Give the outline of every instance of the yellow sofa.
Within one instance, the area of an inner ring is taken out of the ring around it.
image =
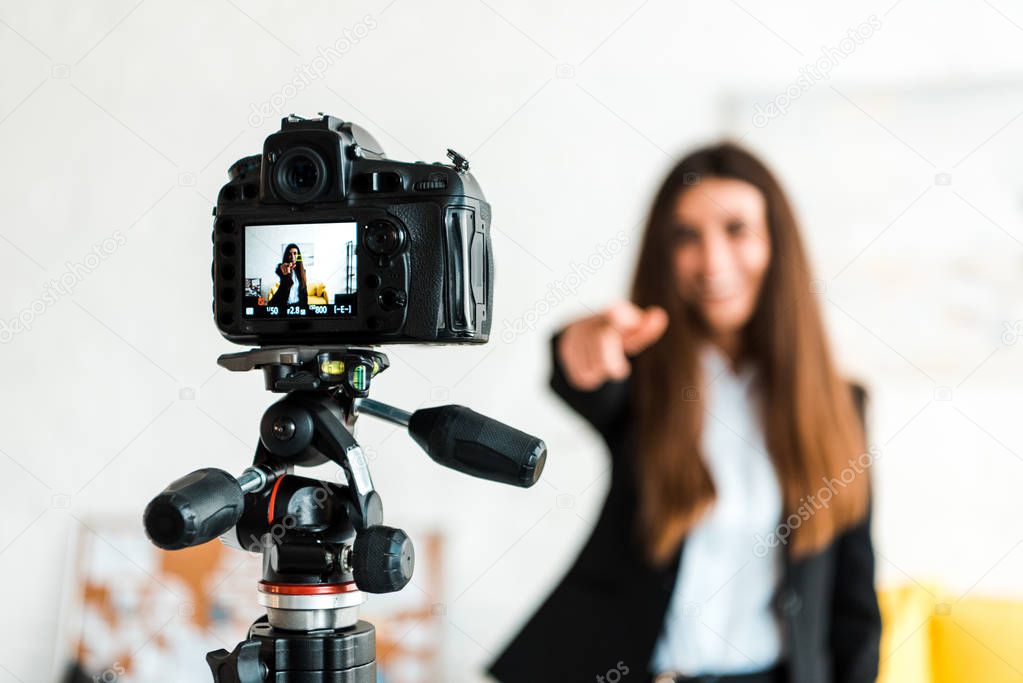
[[[1020,683],[1023,679],[1023,601],[1006,600],[967,596],[962,598],[930,586],[912,584],[878,592],[883,624],[879,683]]]
[[[308,305],[327,305],[329,297],[325,285],[321,282],[315,283],[307,283],[307,301]],[[271,299],[279,287],[279,283],[275,283],[270,290],[267,299]]]

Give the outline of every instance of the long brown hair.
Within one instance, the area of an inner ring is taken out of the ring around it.
[[[791,539],[791,552],[798,557],[823,548],[838,533],[863,518],[867,505],[866,476],[856,476],[829,500],[829,504],[807,514],[807,498],[841,475],[865,449],[864,435],[849,385],[838,375],[829,350],[818,306],[811,288],[810,271],[794,213],[778,181],[762,162],[735,144],[725,143],[700,149],[681,160],[669,173],[652,204],[633,282],[632,301],[640,306],[660,305],[670,314],[665,336],[634,359],[633,386],[637,425],[637,480],[640,493],[637,523],[650,562],[660,564],[677,552],[679,542],[713,503],[716,490],[699,452],[704,409],[699,354],[707,332],[697,312],[678,295],[672,261],[676,205],[682,192],[700,191],[699,183],[706,178],[740,179],[757,187],[766,199],[767,223],[772,252],[754,313],[742,331],[742,356],[755,364],[766,444],[781,487],[785,517],[802,512]]]

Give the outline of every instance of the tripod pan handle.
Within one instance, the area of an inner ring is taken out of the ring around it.
[[[540,439],[460,405],[448,405],[417,410],[410,417],[408,427],[410,436],[438,463],[473,476],[522,487],[530,487],[539,479],[547,454],[546,444]]]
[[[191,473],[173,482],[149,503],[144,513],[144,524],[147,535],[156,546],[168,550],[176,550],[201,544],[214,539],[234,527],[244,512],[244,496],[242,488],[237,479],[223,470],[212,468],[204,468]]]

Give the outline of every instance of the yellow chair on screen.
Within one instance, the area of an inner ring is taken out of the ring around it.
[[[324,283],[319,282],[315,283],[307,283],[307,301],[308,305],[326,305],[329,300],[328,293]],[[279,283],[275,283],[271,288],[267,298],[268,300],[273,297],[279,286]]]

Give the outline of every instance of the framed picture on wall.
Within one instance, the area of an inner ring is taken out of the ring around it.
[[[265,612],[256,602],[256,585],[261,576],[261,556],[229,548],[216,541],[192,548],[170,552],[155,548],[140,530],[137,519],[90,521],[79,529],[65,581],[65,602],[61,616],[63,635],[56,670],[64,672],[59,683],[87,683],[111,680],[120,683],[193,683],[210,679],[205,653],[223,648],[229,651],[246,638],[249,626]],[[414,584],[396,593],[371,597],[360,607],[360,617],[375,626],[378,679],[390,683],[426,683],[441,679],[442,620],[441,571],[442,541],[439,533],[422,530],[413,532],[417,557]]]

